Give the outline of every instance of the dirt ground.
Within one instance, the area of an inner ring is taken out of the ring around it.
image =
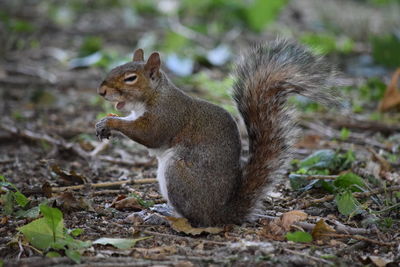
[[[363,224],[373,216],[367,211],[350,217],[340,214],[333,201],[312,202],[330,194],[319,190],[297,191],[291,190],[287,174],[272,193],[266,197],[256,220],[240,225],[228,225],[218,234],[205,233],[195,236],[175,231],[168,220],[157,214],[165,212],[165,202],[160,195],[157,184],[152,178],[156,177],[157,161],[149,155],[144,147],[119,134],[114,134],[110,140],[101,142],[95,138],[94,124],[109,108],[95,91],[107,72],[104,68],[94,66],[73,68],[61,58],[76,56],[83,39],[90,35],[102,36],[106,46],[115,48],[123,54],[134,50],[138,41],[148,31],[161,38],[163,31],[156,27],[156,18],[145,15],[137,26],[128,26],[121,21],[121,10],[100,9],[81,13],[70,27],[64,27],[52,23],[42,14],[43,10],[32,0],[23,5],[0,4],[15,16],[28,20],[37,27],[29,34],[2,35],[3,46],[0,64],[0,112],[0,174],[30,198],[30,208],[47,199],[51,205],[62,209],[66,228],[80,228],[85,231],[79,236],[79,240],[93,240],[103,237],[136,238],[148,236],[152,238],[140,241],[132,249],[119,249],[105,245],[94,245],[83,253],[81,266],[307,266],[311,265],[364,266],[400,266],[400,223],[399,208],[394,208],[385,216],[393,218],[392,226],[384,231],[375,224]],[[324,113],[300,113],[301,138],[296,146],[294,158],[301,160],[320,149],[330,149],[342,151],[354,150],[357,160],[351,167],[353,172],[365,178],[374,171],[366,166],[369,162],[381,170],[383,164],[376,155],[378,151],[396,147],[398,154],[400,124],[366,120],[360,115],[325,109]],[[6,266],[69,266],[74,262],[66,257],[44,258],[36,249],[26,243],[17,229],[34,219],[1,216],[0,229],[0,256]],[[322,218],[342,235],[309,243],[298,243],[278,238],[271,229],[273,220],[291,210],[301,210],[309,215],[304,224],[295,226],[309,231]],[[333,56],[328,59],[338,64],[343,73],[342,80],[355,86],[364,83],[367,78],[355,74],[351,66],[364,51],[360,42],[360,51],[353,56]],[[142,199],[156,203],[156,209],[139,205],[118,209],[112,203],[118,196],[134,194]],[[278,19],[283,26],[299,28],[306,27],[294,20],[296,15],[308,18],[307,12],[292,4]],[[400,163],[390,163],[390,171],[379,174],[386,187],[399,186]],[[271,34],[256,35],[243,33],[242,41],[232,45],[236,52],[250,41],[274,38]],[[83,183],[88,184],[79,190],[67,190],[68,194],[53,190],[52,195],[45,189],[78,185]],[[182,86],[186,93],[203,97],[205,91],[189,86]],[[389,84],[393,69],[383,69],[378,76]],[[343,126],[351,129],[350,139],[340,140],[340,133]],[[381,201],[386,198],[395,199],[395,190],[384,195],[373,195]],[[210,70],[225,76],[228,69],[216,68]],[[363,200],[367,210],[374,200]],[[98,187],[89,186],[100,183],[112,183]],[[198,71],[209,67],[199,64]],[[173,80],[178,78],[168,70]]]

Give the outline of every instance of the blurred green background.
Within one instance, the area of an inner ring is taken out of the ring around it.
[[[2,0],[0,4],[1,55],[4,62],[16,60],[23,64],[29,58],[45,68],[57,81],[62,72],[96,68],[103,74],[117,65],[130,60],[132,52],[137,47],[143,47],[147,55],[154,50],[161,51],[164,68],[174,79],[178,86],[222,105],[234,113],[229,96],[232,79],[227,75],[240,50],[254,42],[268,40],[281,36],[295,39],[319,53],[324,54],[344,73],[349,85],[342,90],[352,96],[349,104],[355,113],[362,113],[366,108],[372,113],[371,118],[381,118],[375,112],[376,104],[382,97],[393,70],[400,65],[400,0],[355,0],[337,1],[300,0],[296,1],[282,0],[199,0],[162,0],[158,1],[140,0],[102,0],[38,1],[30,0],[22,1]],[[318,110],[319,106],[297,98],[296,103],[306,110]]]

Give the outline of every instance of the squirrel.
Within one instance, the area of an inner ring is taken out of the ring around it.
[[[146,146],[158,159],[157,177],[162,195],[179,216],[184,216],[195,226],[209,226],[229,224],[239,224],[251,218],[265,192],[272,187],[285,172],[290,158],[292,146],[297,136],[296,121],[293,117],[293,110],[286,106],[288,95],[295,94],[302,95],[324,104],[338,104],[338,99],[331,87],[335,82],[335,72],[322,58],[296,42],[283,39],[277,39],[273,41],[255,44],[240,56],[234,72],[233,98],[246,126],[249,140],[249,158],[243,167],[240,163],[240,159],[242,147],[237,124],[229,112],[214,104],[188,95],[176,87],[162,70],[159,52],[153,52],[145,62],[143,49],[137,49],[134,53],[132,61],[111,70],[98,89],[98,93],[108,101],[114,102],[117,110],[131,112],[127,117],[108,116],[100,120],[96,125],[96,134],[100,140],[110,137],[111,131],[119,131],[134,141]]]

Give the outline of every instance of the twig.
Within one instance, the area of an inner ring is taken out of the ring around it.
[[[22,130],[4,123],[0,123],[0,128],[10,133],[30,140],[39,141],[44,141],[54,146],[62,148],[66,150],[72,150],[73,152],[89,162],[91,165],[97,159],[117,164],[128,165],[134,167],[146,167],[154,165],[154,160],[147,162],[136,162],[113,158],[109,156],[99,156],[97,155],[107,148],[108,142],[103,143],[90,153],[85,151],[77,144],[69,143],[64,140],[60,138],[57,139],[46,134],[36,133],[29,130]]]
[[[99,156],[98,158],[103,161],[104,161],[116,164],[127,165],[133,167],[148,167],[156,165],[154,159],[151,160],[146,162],[136,162],[122,159],[118,159],[108,156]]]
[[[302,253],[298,251],[291,250],[286,248],[283,248],[283,250],[289,253],[301,256],[307,258],[308,258],[317,262],[319,262],[330,265],[335,265],[332,262],[319,258]]]
[[[336,226],[335,228],[336,232],[340,233],[349,234],[371,234],[371,231],[367,229],[361,228],[355,228],[344,225],[336,221],[334,221],[334,222]],[[298,221],[300,222],[295,222],[294,225],[298,226],[306,230],[312,231],[314,229],[316,225],[312,223],[304,222]],[[274,220],[280,217],[277,217],[273,216],[256,214],[257,217],[264,218],[272,221],[273,220]]]
[[[156,183],[158,179],[150,178],[146,178],[148,179],[143,179],[129,180],[123,181],[111,182],[92,184],[88,184],[71,186],[61,187],[52,187],[52,192],[61,192],[67,190],[79,190],[84,188],[88,186],[90,187],[97,188],[111,188],[120,187],[120,186],[125,184],[130,185],[135,184],[139,184]]]
[[[343,224],[338,221],[334,220],[328,220],[331,221],[336,225],[335,229],[338,233],[351,234],[355,235],[360,234],[370,234],[374,231],[368,229],[360,228],[354,228]]]
[[[360,241],[364,241],[375,244],[381,246],[395,246],[396,244],[396,242],[384,242],[372,239],[363,236],[357,235],[343,234],[329,233],[325,233],[327,234],[322,234],[320,235],[332,237],[337,237],[352,238]]]
[[[340,176],[338,175],[297,175],[302,178],[306,178],[308,180],[316,180],[314,179],[323,180],[333,180],[338,178]]]
[[[389,134],[394,133],[400,131],[400,125],[396,124],[388,124],[377,121],[368,121],[357,119],[349,119],[349,117],[339,116],[341,117],[313,114],[312,116],[304,114],[299,117],[305,120],[322,120],[327,121],[332,124],[336,128],[343,128],[343,127],[351,129],[357,129],[365,131],[381,132],[385,134]]]
[[[104,141],[99,144],[101,145],[99,145],[93,150],[88,154],[93,157],[97,156],[102,152],[108,148],[109,144],[109,140],[104,140]]]
[[[113,190],[109,189],[111,190],[105,190],[97,191],[90,194],[93,196],[105,195],[120,194],[121,192],[121,190]]]
[[[340,139],[340,135],[339,131],[336,130],[331,128],[326,125],[322,125],[318,123],[307,122],[305,121],[301,121],[300,124],[308,128],[318,132],[332,139]],[[390,148],[370,138],[368,138],[364,135],[355,133],[350,133],[349,140],[356,144],[367,145],[380,148],[386,150],[390,150]]]
[[[29,130],[22,130],[10,125],[6,125],[5,123],[0,123],[0,128],[15,135],[28,139],[36,141],[44,141],[51,144],[55,146],[62,147],[62,148],[67,150],[71,150],[77,154],[78,155],[85,159],[91,158],[90,154],[85,151],[81,148],[78,145],[66,142],[62,139],[57,139],[46,134],[41,134],[33,132]]]
[[[400,186],[391,186],[393,187],[384,188],[380,188],[365,192],[357,192],[353,193],[353,197],[358,198],[370,197],[370,196],[383,193],[388,192],[400,191]],[[335,195],[328,195],[324,197],[319,199],[315,199],[307,202],[302,205],[302,208],[306,208],[314,204],[326,202],[331,201],[335,198]]]
[[[221,242],[209,240],[202,239],[189,237],[187,236],[183,236],[168,234],[144,230],[145,231],[141,231],[145,234],[161,236],[171,238],[185,239],[191,241],[199,241],[208,243],[212,244],[221,245],[227,245],[230,243],[226,242]]]

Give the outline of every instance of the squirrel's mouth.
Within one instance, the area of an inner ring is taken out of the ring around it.
[[[115,104],[115,108],[118,110],[124,109],[122,108],[125,106],[125,102],[118,102]]]

